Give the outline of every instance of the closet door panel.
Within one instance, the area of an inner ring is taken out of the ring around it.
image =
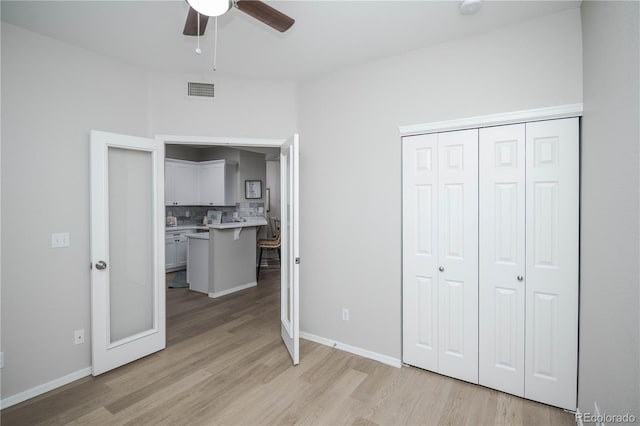
[[[479,243],[480,249],[479,264],[479,384],[524,397],[525,306],[525,124],[517,124],[480,129],[479,154],[479,216],[480,220]]]
[[[579,145],[578,118],[527,123],[526,128],[527,171],[526,222],[526,316],[525,397],[571,410],[576,409],[578,306],[579,201]]]
[[[438,249],[439,253],[438,274],[439,345],[438,372],[453,377],[476,383],[478,378],[478,192],[478,129],[459,131],[438,134],[438,162],[439,224]]]
[[[403,140],[403,362],[434,371],[438,369],[438,287],[437,283],[438,193],[437,179],[438,173],[438,158],[437,135],[406,136]]]

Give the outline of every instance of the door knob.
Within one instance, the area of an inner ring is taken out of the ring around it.
[[[96,269],[101,270],[102,270],[106,269],[107,265],[106,262],[102,261],[100,261],[96,263]]]
[[[441,266],[437,269],[441,272],[442,272],[446,269],[442,266]]]
[[[524,278],[522,275],[518,275],[517,278],[518,281],[522,282]]]

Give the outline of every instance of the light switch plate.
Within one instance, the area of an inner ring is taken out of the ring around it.
[[[70,234],[67,232],[63,233],[54,233],[52,234],[52,238],[51,247],[54,248],[58,248],[69,247],[70,245]]]

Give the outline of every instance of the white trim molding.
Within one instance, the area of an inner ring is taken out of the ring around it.
[[[92,371],[91,366],[59,378],[27,390],[9,397],[5,398],[0,401],[0,410],[4,409],[40,395],[85,377],[91,375]]]
[[[280,147],[287,139],[273,139],[251,138],[223,137],[192,136],[174,135],[155,135],[156,140],[166,144],[193,145],[207,145],[230,146],[268,147]]]
[[[451,120],[419,124],[400,126],[399,129],[401,136],[406,136],[439,132],[504,125],[526,122],[547,120],[583,116],[583,103],[572,104],[503,113],[471,117]]]
[[[366,358],[374,360],[393,367],[400,368],[402,365],[400,359],[395,358],[350,345],[335,341],[329,339],[304,332],[300,331],[300,338],[324,345],[360,356]]]
[[[249,288],[258,286],[256,281],[255,281],[245,284],[244,284],[237,286],[224,290],[217,292],[211,292],[207,295],[211,298],[216,298],[229,294]]]

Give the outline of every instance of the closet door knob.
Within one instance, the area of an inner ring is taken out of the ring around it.
[[[444,272],[445,268],[442,266],[441,266],[437,269],[441,272]]]
[[[524,278],[522,275],[518,275],[517,278],[518,281],[522,282]]]

